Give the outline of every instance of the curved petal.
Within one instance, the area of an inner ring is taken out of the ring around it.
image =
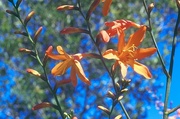
[[[50,46],[49,47],[46,51],[46,55],[51,58],[55,60],[65,60],[67,58],[63,55],[56,55],[52,53],[53,48],[54,47]]]
[[[139,49],[138,49],[134,55],[135,59],[141,60],[142,59],[146,57],[150,56],[156,52],[158,50],[155,48],[141,48]]]
[[[56,76],[56,75],[60,75],[64,74],[67,69],[72,65],[72,59],[67,59],[69,60],[66,60],[57,64],[51,71],[52,74]]]
[[[75,65],[72,65],[71,70],[70,78],[74,87],[75,85],[76,87],[77,83],[76,70]]]
[[[100,31],[100,32],[97,36],[97,38],[99,38],[105,43],[109,42],[110,38],[108,34],[105,30],[104,30]]]
[[[118,56],[118,52],[112,49],[108,49],[110,50],[106,50],[103,54],[103,57],[107,59],[112,59],[119,60]]]
[[[127,74],[127,68],[128,68],[126,64],[125,64],[120,61],[118,61],[119,64],[122,77],[125,78]]]
[[[138,47],[143,40],[146,30],[146,26],[142,26],[138,29],[140,30],[138,30],[133,34],[131,35],[126,46],[125,45],[125,49],[127,49],[133,45],[137,47]]]
[[[91,84],[89,80],[87,79],[85,75],[82,67],[80,63],[78,63],[80,62],[76,60],[74,61],[76,66],[76,68],[75,66],[76,72],[77,74],[80,79],[85,83],[89,85]]]
[[[66,58],[70,58],[70,57],[64,50],[61,46],[57,46],[57,50],[59,54],[64,55],[65,55]]]
[[[152,77],[152,76],[148,68],[144,65],[135,61],[131,61],[127,63],[133,68],[135,72],[143,76],[147,79],[153,78]]]
[[[118,38],[118,42],[117,49],[118,47],[118,52],[121,53],[125,45],[125,38],[124,40],[125,35],[123,31],[121,30],[117,30]]]

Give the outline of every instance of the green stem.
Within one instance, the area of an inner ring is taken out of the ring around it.
[[[173,66],[174,62],[174,58],[176,46],[176,39],[178,28],[178,27],[180,20],[180,9],[178,9],[178,16],[175,27],[174,32],[172,46],[171,56],[170,63],[169,73],[172,78]],[[164,111],[163,115],[164,119],[168,119],[168,115],[171,113],[168,113],[167,109],[169,108],[167,108],[170,92],[171,83],[172,79],[171,78],[167,78],[166,90],[165,95],[164,107]]]
[[[150,13],[148,13],[147,5],[146,4],[145,0],[143,0],[143,4],[146,12],[148,16],[149,28],[149,32],[154,44],[155,48],[157,49],[157,53],[159,58],[162,65],[163,70],[166,76],[169,77],[170,77],[170,76],[165,66],[165,64],[163,60],[158,47],[155,39],[152,31],[151,19],[150,18]]]
[[[20,15],[18,9],[18,7],[17,9],[14,3],[13,5],[18,15],[18,18],[23,26],[28,36],[28,38],[31,42],[33,47],[34,47],[34,50],[36,55],[36,59],[43,69],[45,77],[45,80],[44,80],[47,84],[49,88],[55,99],[57,106],[59,112],[62,118],[63,119],[65,119],[64,115],[59,102],[57,97],[56,92],[54,92],[49,82],[46,72],[45,67],[40,59],[39,55],[38,54],[37,47],[36,49],[36,44],[33,40],[31,36],[28,31],[27,27],[24,23],[20,17]]]

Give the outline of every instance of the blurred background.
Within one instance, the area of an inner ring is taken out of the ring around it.
[[[48,119],[52,118],[56,119],[60,119],[60,115],[56,110],[49,108],[36,111],[31,110],[33,106],[43,101],[49,101],[54,102],[54,99],[46,84],[42,81],[31,75],[26,72],[26,68],[32,68],[42,72],[41,68],[35,60],[26,54],[19,53],[19,48],[23,48],[32,49],[31,45],[27,38],[21,35],[14,34],[15,31],[22,31],[24,30],[18,19],[13,16],[6,13],[6,10],[14,10],[13,6],[6,0],[1,0],[0,3],[0,99],[0,119],[37,119]],[[60,12],[56,10],[57,7],[65,4],[76,5],[77,1],[73,0],[23,0],[19,8],[22,20],[33,10],[35,14],[28,24],[28,29],[32,37],[37,29],[42,26],[43,28],[42,32],[38,40],[37,46],[41,59],[43,58],[46,50],[50,45],[55,47],[61,45],[70,54],[76,53],[91,52],[96,53],[97,49],[93,44],[89,36],[84,34],[60,35],[59,31],[66,27],[71,26],[82,28],[87,28],[85,21],[78,11],[66,11]],[[86,59],[81,62],[86,75],[91,81],[91,86],[87,86],[79,80],[77,87],[73,87],[72,84],[65,85],[59,88],[57,94],[64,111],[71,112],[72,109],[79,119],[108,119],[107,115],[97,108],[98,105],[103,105],[108,108],[111,106],[112,100],[106,96],[108,90],[113,91],[113,87],[112,82],[108,74],[99,60],[95,59]],[[132,119],[161,119],[162,117],[163,104],[165,91],[166,77],[163,72],[161,64],[156,54],[139,62],[148,66],[153,76],[151,80],[146,80],[141,76],[134,73],[130,67],[128,77],[128,78],[132,80],[128,87],[129,91],[124,94],[123,102]],[[175,0],[147,0],[147,6],[154,1],[155,7],[151,12],[152,27],[154,35],[167,69],[169,68],[172,39],[178,12]],[[101,12],[102,8],[102,3],[96,8],[91,17],[91,26],[94,38],[97,35],[98,31],[106,28],[103,22],[121,19],[126,19],[131,20],[139,24],[144,24],[148,25],[147,16],[142,1],[126,0],[113,0],[108,17],[103,17]],[[180,63],[180,57],[177,52],[180,52],[179,35],[176,49],[174,66],[170,98],[168,108],[173,108],[180,104],[180,96],[178,92],[180,89],[179,82],[180,76],[178,76]],[[53,87],[55,80],[60,80],[69,76],[68,72],[61,77],[53,77],[50,73],[50,71],[57,62],[50,60],[47,67],[48,76]],[[153,47],[154,45],[150,36],[147,31],[146,37],[143,42],[142,47]],[[102,50],[116,47],[117,39],[115,36],[108,44],[102,44]],[[86,0],[82,0],[82,12],[86,13],[92,1]],[[121,107],[118,104],[113,112],[112,118],[119,114],[123,114]],[[137,29],[131,29],[126,31],[126,38],[127,37]],[[112,65],[113,61],[111,62],[106,62],[109,67]],[[178,114],[174,112],[171,116]]]

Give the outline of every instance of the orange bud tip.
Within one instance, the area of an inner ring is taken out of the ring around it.
[[[100,32],[97,36],[97,40],[100,40],[100,38],[102,42],[107,43],[109,42],[110,38],[108,34],[105,30],[104,30],[100,31]]]
[[[105,0],[102,11],[103,16],[107,16],[108,12],[109,12],[110,6],[112,2],[112,0]]]
[[[20,47],[19,52],[27,53],[31,53],[33,51],[25,48],[21,48]]]
[[[72,5],[62,5],[58,7],[57,6],[57,10],[61,11],[66,10],[78,10],[79,8]]]
[[[86,18],[88,21],[92,13],[98,5],[100,2],[100,0],[94,0],[89,9],[86,15]]]
[[[32,39],[36,42],[38,37],[41,32],[43,27],[39,27],[39,28],[36,32],[34,36],[34,39]]]
[[[27,69],[26,71],[31,74],[38,77],[41,77],[41,74],[37,71],[33,69]]]
[[[25,19],[24,22],[25,25],[27,25],[27,24],[31,18],[35,13],[34,11],[31,11]]]

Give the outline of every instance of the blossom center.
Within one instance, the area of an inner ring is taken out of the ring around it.
[[[137,49],[138,49],[133,43],[133,45],[127,48],[123,49],[120,55],[120,60],[124,62],[126,62],[131,59],[134,59],[134,55]]]

